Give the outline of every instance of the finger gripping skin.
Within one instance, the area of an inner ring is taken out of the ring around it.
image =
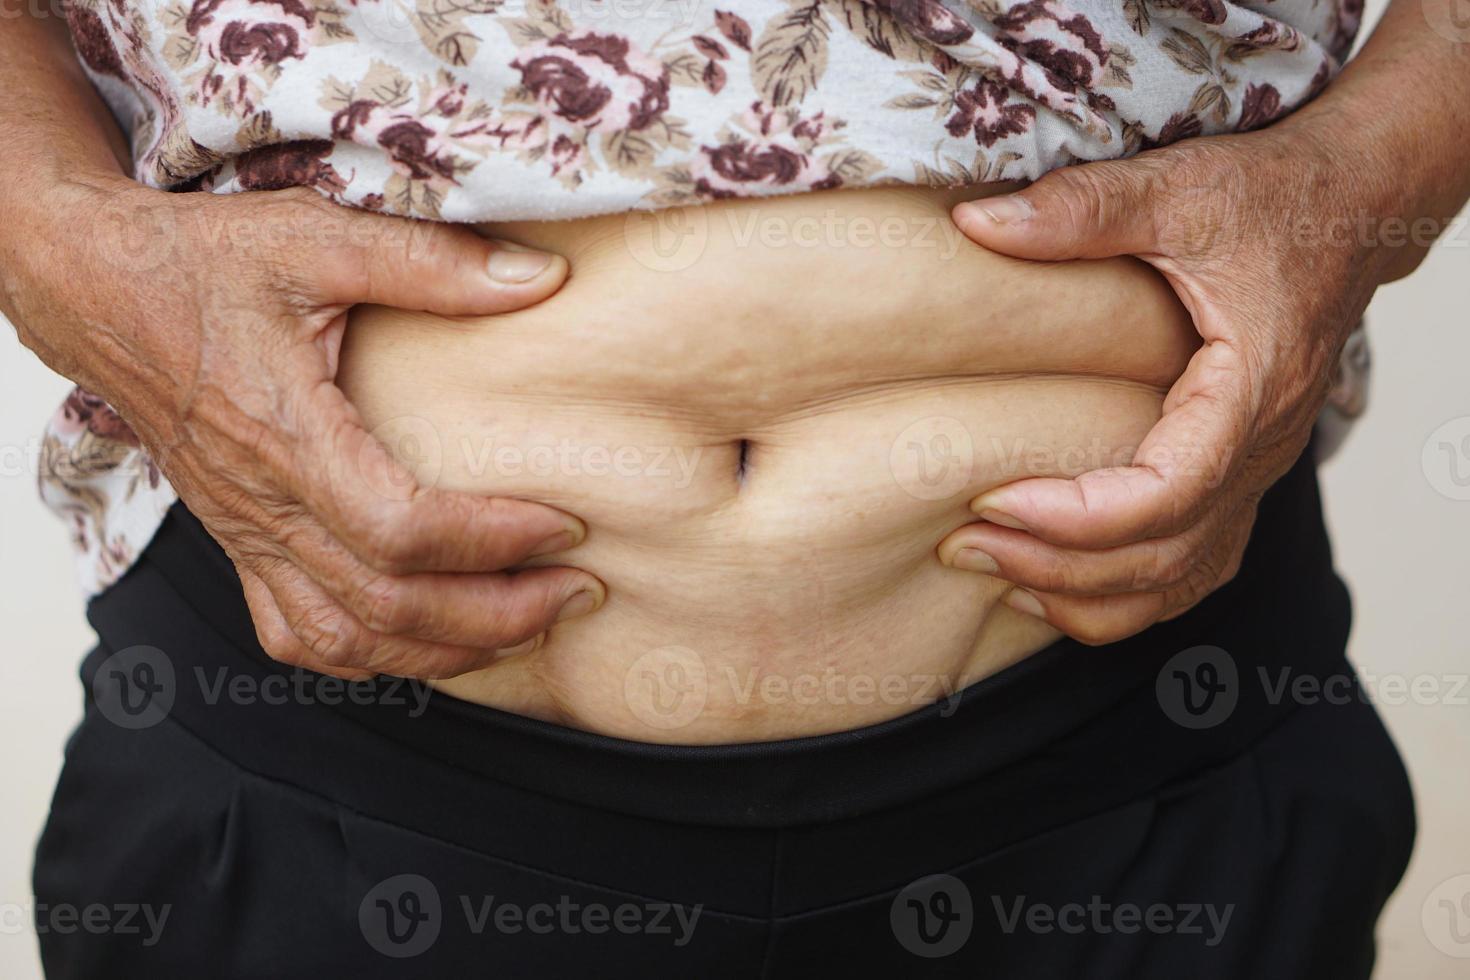
[[[59,287],[53,270],[7,269],[5,304],[22,312],[26,337],[109,402],[129,421],[180,497],[232,557],[258,566],[260,578],[239,567],[261,647],[277,660],[343,676],[373,657],[391,657],[408,676],[469,670],[475,650],[422,641],[424,632],[474,642],[483,617],[499,645],[513,645],[546,629],[570,587],[549,571],[518,589],[487,585],[486,616],[462,615],[404,578],[420,571],[491,572],[519,560],[561,532],[586,533],[573,517],[533,503],[458,499],[418,485],[363,428],[361,418],[336,385],[333,358],[321,339],[345,308],[368,301],[450,313],[503,312],[532,305],[554,292],[565,261],[529,282],[508,285],[491,280],[486,259],[495,247],[469,230],[353,211],[304,188],[238,195],[164,194],[120,181],[89,201],[123,217],[153,209],[161,236],[147,256],[149,275],[129,274],[130,257],[108,253],[100,234],[72,236],[70,265],[96,272],[85,284]],[[349,576],[344,555],[368,560]],[[41,329],[44,321],[68,324],[70,332]],[[79,226],[97,229],[95,213],[78,219]]]
[[[1046,560],[1043,568],[1039,569],[1032,587],[1048,593],[1071,593],[1077,588],[1077,576],[1072,567],[1066,562],[1053,559]]]
[[[1139,614],[1133,614],[1126,617],[1121,617],[1095,622],[1085,621],[1068,631],[1072,638],[1086,646],[1095,647],[1106,646],[1120,641],[1145,629],[1152,622],[1147,617]]]
[[[396,635],[419,632],[424,626],[421,615],[409,603],[407,590],[400,580],[392,576],[379,574],[369,574],[353,593],[348,608],[368,629],[378,633]]]
[[[237,560],[235,566],[241,581],[259,645],[274,661],[293,666],[304,666],[304,648],[285,620],[267,586],[248,567]]]
[[[252,618],[256,627],[258,641],[265,652],[273,659],[286,664],[299,666],[301,662],[299,656],[300,644],[296,637],[276,611],[258,609],[256,603],[251,603]]]
[[[1170,284],[1204,342],[1166,396],[1161,418],[1142,442],[1131,466],[1085,473],[1071,481],[1032,478],[993,490],[973,503],[977,513],[1091,560],[1073,559],[1070,573],[1059,570],[1057,552],[996,554],[1000,566],[1040,589],[1049,622],[1085,643],[1108,643],[1189,608],[1237,574],[1259,497],[1288,470],[1308,443],[1344,342],[1384,274],[1384,250],[1343,224],[1352,215],[1396,215],[1395,197],[1380,186],[1399,164],[1365,161],[1330,123],[1325,131],[1306,122],[1303,112],[1259,132],[1187,140],[1125,160],[1078,165],[1051,172],[1022,193],[1033,205],[1030,219],[985,222],[979,208],[956,208],[956,221],[980,245],[1018,257],[1051,259],[1131,254],[1154,267]],[[1047,585],[1062,590],[1093,585],[1131,589],[1108,597],[1048,593]]]
[[[317,660],[334,667],[357,666],[362,639],[361,632],[340,609],[321,603],[313,602],[298,610],[293,629],[297,637]]]
[[[528,589],[503,588],[497,590],[486,598],[486,645],[493,648],[509,648],[528,640],[549,626],[555,614],[553,593]],[[515,579],[509,578],[506,584],[513,583]]]
[[[1162,540],[1153,549],[1150,563],[1136,570],[1136,577],[1132,591],[1145,591],[1170,587],[1185,580],[1192,573],[1200,560],[1203,542],[1190,541],[1181,535]]]
[[[1053,172],[1037,186],[1037,211],[1044,221],[1055,224],[1059,232],[1074,241],[1107,233],[1116,223],[1116,217],[1120,209],[1137,203],[1125,189],[1132,189],[1102,167],[1080,167]]]
[[[355,532],[357,548],[363,561],[385,576],[400,576],[409,574],[423,567],[429,559],[427,542],[422,538],[422,527],[413,519],[413,512],[402,505],[385,505],[372,514],[369,523],[358,525],[362,530]]]
[[[1168,600],[1166,594],[1158,592],[1148,592],[1127,597],[1118,604],[1121,610],[1098,635],[1099,645],[1115,643],[1137,634],[1158,622],[1168,608]]]

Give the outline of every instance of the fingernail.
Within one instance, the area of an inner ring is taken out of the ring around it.
[[[530,553],[531,557],[540,556],[568,549],[576,545],[580,541],[580,536],[570,529],[558,533],[545,540]]]
[[[586,615],[598,607],[598,598],[591,590],[584,590],[576,593],[563,605],[557,615],[556,622],[560,622]]]
[[[552,260],[552,256],[546,253],[530,251],[513,251],[503,247],[495,249],[488,261],[488,273],[491,278],[504,284],[520,284],[533,279],[546,269]]]
[[[952,560],[952,566],[958,569],[990,574],[998,572],[999,567],[995,559],[988,554],[974,548],[962,548],[954,556]]]
[[[998,510],[984,508],[977,511],[977,516],[988,522],[1023,531],[1029,531],[1025,524],[1013,516]]]
[[[1025,199],[1011,194],[984,199],[973,205],[992,222],[1003,225],[1024,222],[1034,215],[1034,207]]]
[[[1012,588],[1003,599],[1004,604],[1017,611],[1036,618],[1045,618],[1045,609],[1037,598],[1028,591],[1018,588]]]

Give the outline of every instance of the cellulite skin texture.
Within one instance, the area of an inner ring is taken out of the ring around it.
[[[1160,414],[1164,395],[1199,343],[1186,313],[1158,274],[1132,259],[1035,264],[993,254],[963,239],[947,219],[957,193],[892,187],[577,221],[486,226],[485,234],[565,254],[574,274],[559,294],[533,309],[484,319],[454,319],[376,307],[357,309],[345,333],[339,382],[372,427],[425,484],[542,501],[583,518],[590,532],[582,546],[533,561],[581,566],[607,583],[608,601],[596,614],[553,626],[537,647],[438,686],[461,698],[596,732],[650,742],[711,743],[767,740],[855,728],[914,710],[1040,649],[1059,634],[999,603],[1009,586],[994,577],[943,567],[934,548],[951,530],[976,519],[968,503],[983,490],[1027,476],[1069,474],[1125,462]]]

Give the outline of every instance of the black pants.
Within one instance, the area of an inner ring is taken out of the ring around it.
[[[942,703],[870,729],[780,743],[688,748],[618,742],[475,707],[393,679],[350,685],[272,663],[259,650],[230,564],[187,511],[176,508],[139,565],[88,610],[102,642],[85,662],[86,716],[72,740],[36,862],[37,928],[51,978],[693,977],[1244,978],[1366,978],[1373,960],[1375,919],[1409,858],[1413,811],[1401,762],[1343,658],[1349,616],[1346,591],[1332,572],[1313,470],[1304,461],[1268,495],[1240,577],[1186,616],[1101,650],[1063,641]]]

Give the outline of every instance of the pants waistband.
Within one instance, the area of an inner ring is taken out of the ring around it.
[[[1306,456],[1267,495],[1238,578],[1185,615],[1121,642],[1091,649],[1067,638],[937,704],[884,723],[840,733],[776,742],[694,747],[637,743],[590,734],[459,701],[389,677],[350,686],[275,663],[261,651],[230,560],[185,508],[177,504],[136,567],[88,608],[107,654],[143,645],[160,651],[172,687],[168,715],[251,771],[313,789],[370,812],[390,807],[395,793],[412,797],[415,809],[456,806],[475,793],[500,792],[637,818],[716,827],[773,828],[863,817],[919,800],[973,792],[1004,802],[1008,821],[1049,822],[1133,798],[1173,779],[1231,758],[1291,712],[1290,698],[1256,678],[1258,668],[1321,676],[1341,671],[1350,616],[1347,592],[1332,570],[1314,471]],[[278,689],[340,690],[340,697],[288,697],[281,703],[234,697],[229,683],[260,692],[273,677]]]

